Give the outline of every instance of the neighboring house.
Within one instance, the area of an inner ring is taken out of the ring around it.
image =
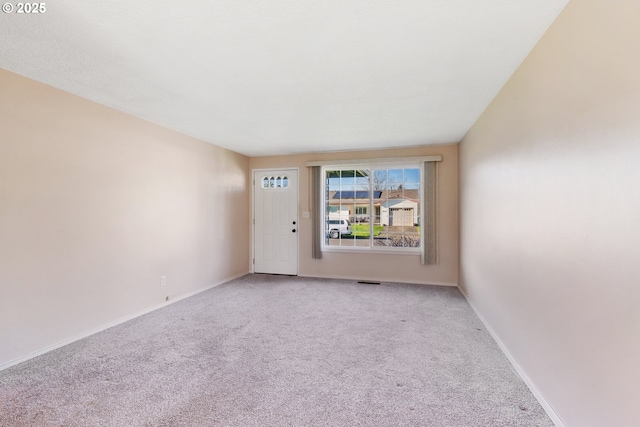
[[[381,204],[380,213],[380,221],[381,225],[400,226],[410,226],[419,225],[418,214],[418,210],[419,202],[404,198],[404,199],[387,200]]]
[[[419,191],[414,189],[405,189],[400,188],[395,190],[373,190],[374,225],[400,226],[412,226],[419,225],[420,203]],[[329,219],[347,219],[354,223],[369,223],[371,215],[370,191],[331,191],[328,196],[328,204]]]

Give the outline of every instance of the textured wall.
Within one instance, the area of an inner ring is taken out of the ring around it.
[[[297,167],[300,171],[300,195],[299,274],[303,276],[349,278],[353,279],[398,281],[433,284],[458,285],[458,145],[443,145],[426,147],[389,150],[344,152],[250,158],[251,169]],[[310,196],[309,169],[305,166],[305,162],[315,160],[337,160],[434,155],[443,154],[443,161],[439,163],[438,214],[439,264],[430,266],[421,265],[419,255],[398,255],[363,253],[333,252],[324,252],[322,260],[313,260],[311,250],[311,219],[302,217],[302,211],[310,211]]]
[[[640,280],[640,223],[640,106],[639,3],[628,1],[575,1],[570,3],[462,142],[460,147],[461,235],[461,283],[475,305],[564,423],[569,427],[640,426],[637,404],[640,393]]]
[[[5,71],[0,70],[0,365],[162,304],[168,295],[173,300],[247,271],[249,264],[249,213],[248,158],[115,111]],[[160,287],[161,275],[166,276],[166,286]]]

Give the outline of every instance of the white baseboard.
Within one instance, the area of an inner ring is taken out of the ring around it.
[[[478,317],[510,362],[518,374],[522,379],[548,415],[551,419],[556,427],[566,427],[565,425],[541,392],[539,390],[535,384],[520,365],[494,330],[479,311],[471,300],[461,287],[458,287]]]
[[[189,293],[182,295],[163,303],[143,310],[134,314],[122,317],[96,328],[86,331],[71,338],[61,341],[0,365],[0,371],[21,363],[72,343],[128,321],[172,304],[200,293],[248,274],[248,272],[244,272]]]

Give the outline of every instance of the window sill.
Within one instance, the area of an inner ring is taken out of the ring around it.
[[[421,248],[391,249],[357,247],[323,247],[321,252],[332,253],[346,253],[367,254],[372,255],[376,254],[385,255],[416,256],[420,257],[421,253]]]

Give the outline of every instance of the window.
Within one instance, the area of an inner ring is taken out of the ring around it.
[[[322,171],[324,200],[322,209],[325,232],[323,248],[344,248],[403,251],[412,253],[419,252],[421,247],[421,224],[422,206],[421,183],[421,163],[388,166],[380,165],[359,165],[355,167],[342,166],[338,167],[325,166]]]
[[[265,176],[262,180],[262,189],[278,189],[280,188],[285,189],[289,187],[289,181],[287,176],[282,176],[284,177],[279,176],[275,177],[271,176],[272,177]]]

